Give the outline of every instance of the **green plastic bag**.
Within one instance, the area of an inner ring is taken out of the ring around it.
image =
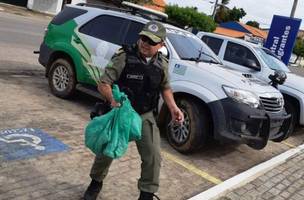
[[[142,120],[140,116],[133,108],[131,104],[126,95],[122,92],[120,92],[118,86],[114,84],[113,89],[113,96],[116,101],[121,103],[121,106],[114,108],[109,112],[104,115],[99,116],[90,121],[87,126],[85,130],[85,144],[91,151],[97,155],[101,155],[102,154],[112,158],[118,158],[122,156],[127,150],[129,141],[142,139],[141,138]]]

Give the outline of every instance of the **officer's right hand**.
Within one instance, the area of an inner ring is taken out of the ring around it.
[[[110,104],[112,108],[119,107],[121,106],[121,104],[117,102],[113,99]]]

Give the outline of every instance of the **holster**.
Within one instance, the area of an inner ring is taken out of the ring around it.
[[[91,119],[95,118],[94,117],[103,115],[109,112],[111,109],[110,103],[105,101],[101,101],[103,102],[98,102],[96,103],[91,111],[90,116]]]

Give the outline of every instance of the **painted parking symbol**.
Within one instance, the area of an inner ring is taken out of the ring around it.
[[[6,160],[13,160],[30,158],[55,152],[59,152],[68,150],[68,146],[51,136],[39,129],[27,128],[22,128],[18,129],[9,129],[0,131],[0,158]]]

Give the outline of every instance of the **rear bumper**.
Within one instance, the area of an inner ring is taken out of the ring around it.
[[[220,101],[210,103],[209,106],[213,114],[214,130],[214,135],[216,139],[223,141],[227,140],[232,140],[247,144],[251,147],[255,149],[260,149],[264,148],[267,144],[268,140],[275,140],[279,138],[283,138],[287,135],[289,124],[288,126],[290,116],[283,110],[277,113],[269,113],[263,110],[259,109],[252,108],[245,104],[238,103],[229,98],[226,98]]]
[[[51,55],[52,53],[52,51],[44,42],[40,45],[39,56],[38,60],[40,64],[46,68],[47,68],[48,63]]]

